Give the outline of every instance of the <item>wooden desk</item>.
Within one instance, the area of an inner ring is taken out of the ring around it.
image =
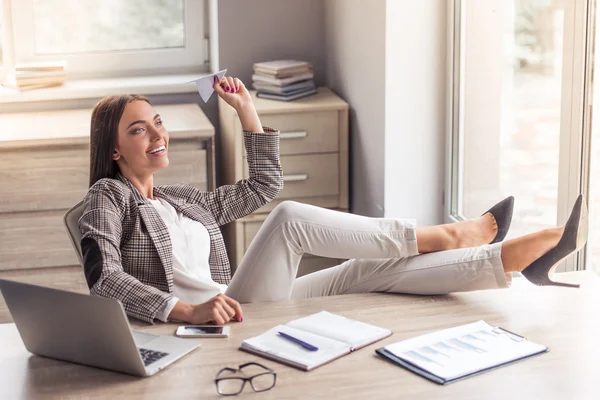
[[[156,375],[145,379],[33,356],[25,350],[13,324],[0,325],[0,399],[85,398],[152,399],[195,399],[218,398],[212,379],[220,368],[258,359],[277,370],[277,386],[270,391],[258,394],[246,389],[239,398],[266,399],[297,398],[345,398],[478,399],[599,399],[600,395],[598,380],[600,369],[600,279],[584,271],[568,275],[569,281],[582,283],[582,289],[537,288],[520,279],[509,289],[429,297],[380,294],[350,295],[266,304],[246,305],[244,322],[232,324],[232,336],[227,339],[202,339],[202,347]],[[443,387],[430,382],[376,356],[373,350],[380,346],[428,332],[480,320],[502,326],[550,347],[550,352],[488,373]],[[310,372],[304,372],[236,350],[243,339],[256,335],[277,324],[325,309],[339,314],[392,329],[394,334],[386,339]],[[176,325],[164,324],[149,326],[134,324],[147,331],[173,335]]]

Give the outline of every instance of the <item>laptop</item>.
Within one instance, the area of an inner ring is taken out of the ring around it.
[[[198,339],[184,339],[171,336],[163,336],[131,330],[125,313],[121,305],[117,300],[54,289],[8,280],[0,279],[0,289],[26,348],[30,352],[37,355],[139,376],[151,376],[200,346]]]

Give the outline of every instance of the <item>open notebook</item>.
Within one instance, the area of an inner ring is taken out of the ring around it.
[[[529,341],[523,337],[498,327],[490,325],[483,321],[472,323],[427,334],[388,345],[376,350],[378,354],[399,365],[426,378],[443,385],[469,377],[548,351],[548,347]]]
[[[241,349],[303,370],[309,371],[333,360],[391,335],[392,331],[323,311],[312,315],[292,321],[284,325],[279,325],[258,336],[244,340],[241,345]],[[283,332],[317,347],[318,351],[310,351],[295,343],[282,337],[278,332]]]

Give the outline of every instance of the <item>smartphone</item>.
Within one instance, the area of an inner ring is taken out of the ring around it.
[[[230,334],[230,326],[200,325],[184,325],[178,327],[176,331],[176,336],[181,337],[195,338],[196,337],[215,338],[219,338],[228,337]]]

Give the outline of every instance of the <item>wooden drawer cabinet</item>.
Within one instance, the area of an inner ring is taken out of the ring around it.
[[[67,209],[73,205],[85,195],[89,178],[89,144],[83,144],[66,147],[59,146],[42,146],[35,148],[28,148],[21,150],[0,150],[0,183],[2,190],[0,205],[0,213]]]
[[[339,141],[338,136],[330,133],[339,131],[338,111],[322,111],[320,112],[311,112],[289,113],[278,115],[269,115],[261,116],[261,121],[265,126],[276,127],[280,130],[280,151],[281,155],[339,152]]]
[[[259,209],[251,215],[229,224],[225,229],[225,233],[232,269],[235,269],[268,213],[281,201],[292,200],[342,211],[348,211],[348,104],[327,88],[319,88],[317,95],[294,101],[289,103],[256,98],[255,92],[251,92],[254,103],[263,125],[280,130],[280,150],[284,181],[284,188],[272,202]],[[221,165],[224,184],[230,184],[248,177],[248,167],[243,144],[242,127],[235,111],[219,98],[219,110],[222,140]],[[338,264],[344,260],[322,258],[305,254],[298,271],[301,275]]]
[[[68,240],[62,220],[65,210],[55,211],[0,213],[0,270],[12,270],[16,269],[52,267],[79,264],[71,244]]]
[[[340,188],[339,177],[339,156],[336,152],[331,154],[317,154],[286,156],[281,156],[281,164],[283,171],[284,187],[275,200],[259,210],[259,212],[266,212],[271,210],[280,202],[284,200],[295,200],[324,207],[338,208]],[[246,162],[244,177],[248,178],[248,167]]]
[[[11,182],[3,187],[0,205],[0,213],[7,212],[53,210],[66,210],[81,200],[87,192],[89,179],[89,143],[65,147],[61,146],[46,145],[35,148],[28,148],[21,151],[0,151],[0,184]],[[198,139],[179,139],[175,136],[170,142],[169,149],[170,166],[166,169],[159,171],[155,176],[155,185],[170,183],[188,183],[205,190],[207,186],[207,152],[202,141]]]
[[[0,270],[39,268],[78,265],[78,261],[64,227],[62,218],[65,212],[84,197],[88,190],[89,174],[89,124],[91,109],[81,109],[34,113],[2,114],[0,118]],[[213,190],[215,186],[214,147],[214,129],[197,104],[180,104],[155,107],[170,134],[169,151],[170,166],[155,175],[155,184],[189,183],[203,190]]]

